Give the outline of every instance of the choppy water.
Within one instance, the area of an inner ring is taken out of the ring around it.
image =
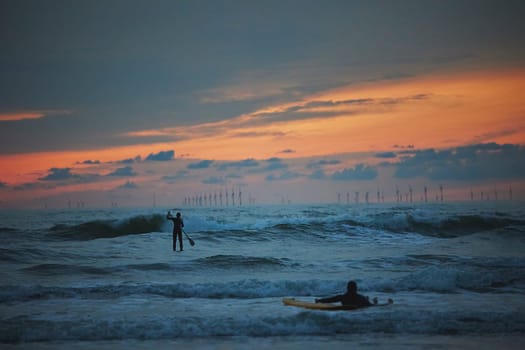
[[[11,346],[86,343],[141,341],[199,341],[203,344],[227,337],[240,337],[256,346],[261,338],[274,340],[307,337],[311,344],[326,338],[346,336],[365,337],[477,337],[490,335],[494,339],[510,336],[525,340],[525,206],[519,202],[349,206],[339,205],[319,205],[181,209],[187,232],[196,243],[192,248],[185,239],[185,252],[171,251],[171,222],[165,220],[165,211],[157,209],[65,210],[61,211],[5,211],[0,213],[0,262],[0,343]],[[309,311],[282,305],[281,298],[288,297],[310,300],[343,292],[349,279],[356,279],[362,294],[383,300],[394,298],[394,306],[350,312]]]

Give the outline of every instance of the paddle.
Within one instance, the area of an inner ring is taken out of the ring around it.
[[[195,244],[195,243],[184,230],[182,230],[185,235],[187,238],[191,246],[194,246]]]

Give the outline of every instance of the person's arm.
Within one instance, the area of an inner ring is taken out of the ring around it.
[[[315,300],[316,303],[329,303],[340,302],[342,301],[342,297],[341,295],[337,295],[335,296],[326,298],[316,299]]]

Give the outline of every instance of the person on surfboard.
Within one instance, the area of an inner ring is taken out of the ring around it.
[[[172,221],[173,223],[173,251],[176,251],[176,243],[177,237],[179,242],[180,251],[183,251],[183,249],[182,228],[184,227],[184,223],[181,216],[180,212],[177,212],[175,217],[172,216],[171,211],[168,211],[167,215],[167,219]]]
[[[315,303],[329,303],[340,302],[346,306],[364,307],[371,306],[377,303],[377,298],[373,298],[374,304],[370,303],[369,299],[362,295],[357,293],[357,285],[355,281],[349,281],[347,285],[347,289],[346,293],[327,298],[315,299]]]

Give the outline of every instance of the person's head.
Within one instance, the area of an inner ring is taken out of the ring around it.
[[[356,282],[352,280],[353,281],[349,281],[347,285],[347,291],[352,293],[356,293],[357,291],[357,286]]]
[[[177,212],[176,217],[178,218],[182,217],[181,216],[180,212]]]

